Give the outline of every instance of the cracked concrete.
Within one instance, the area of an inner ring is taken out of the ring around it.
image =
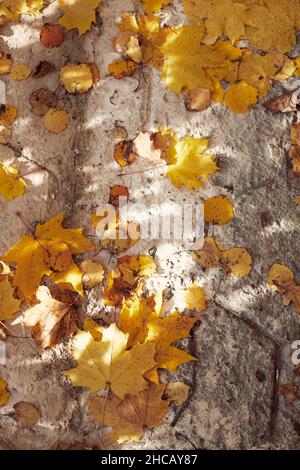
[[[146,432],[140,442],[122,446],[131,449],[251,449],[255,448],[300,449],[300,403],[288,406],[276,393],[280,383],[300,383],[300,377],[296,375],[291,360],[293,340],[300,339],[300,319],[292,306],[284,307],[280,296],[269,289],[266,279],[269,268],[275,261],[290,265],[300,281],[299,209],[293,203],[300,190],[299,180],[293,176],[288,156],[289,132],[291,117],[287,115],[272,115],[261,106],[245,115],[236,115],[216,104],[201,113],[188,113],[180,99],[162,85],[156,72],[148,70],[137,91],[137,82],[134,78],[118,81],[106,76],[107,66],[116,56],[110,42],[116,31],[115,20],[122,11],[133,9],[134,3],[122,0],[104,0],[102,8],[101,19],[83,39],[72,31],[61,48],[47,51],[39,44],[39,32],[44,21],[54,22],[57,17],[56,5],[52,3],[38,20],[27,19],[21,24],[3,28],[1,40],[3,51],[12,53],[15,62],[25,62],[34,68],[41,59],[53,61],[58,69],[66,63],[95,61],[101,72],[101,82],[89,94],[78,97],[66,95],[59,89],[59,96],[73,118],[67,130],[58,137],[43,129],[42,120],[31,113],[28,98],[33,90],[43,85],[55,91],[58,84],[57,72],[37,80],[17,82],[4,78],[7,83],[7,102],[17,107],[19,116],[13,127],[11,147],[0,145],[0,161],[16,159],[23,170],[28,171],[40,166],[42,170],[30,175],[26,197],[9,202],[1,200],[1,253],[5,252],[24,232],[24,227],[14,213],[19,210],[26,221],[33,225],[65,210],[67,226],[85,226],[90,234],[90,215],[98,204],[107,201],[110,185],[123,184],[129,187],[131,201],[147,204],[164,201],[193,202],[221,193],[229,197],[235,208],[235,220],[222,227],[206,227],[206,234],[219,238],[226,247],[245,246],[253,256],[253,269],[249,276],[242,279],[230,278],[221,270],[202,270],[187,251],[178,253],[178,246],[150,240],[139,243],[130,253],[146,253],[155,246],[158,272],[149,287],[174,289],[188,286],[193,281],[205,286],[208,296],[208,308],[191,341],[184,344],[198,354],[199,363],[182,366],[176,377],[192,385],[192,396],[184,408],[172,407],[165,424],[152,432]],[[7,365],[0,367],[0,375],[8,381],[11,397],[0,413],[0,445],[20,449],[48,449],[60,440],[66,443],[83,441],[90,447],[97,442],[99,432],[86,411],[85,402],[88,394],[85,390],[71,388],[60,372],[72,365],[65,346],[61,345],[49,351],[40,351],[31,338],[9,338],[7,342]],[[126,127],[130,139],[142,130],[152,130],[161,125],[172,128],[182,136],[191,135],[210,137],[213,152],[218,155],[219,172],[207,182],[204,191],[179,191],[170,184],[160,168],[138,174],[119,176],[120,169],[113,159],[114,129],[116,125]],[[32,430],[19,430],[12,416],[13,404],[21,400],[30,401],[40,408],[42,420]],[[87,312],[95,317],[101,314],[102,305],[99,290],[88,294]],[[167,10],[166,17],[175,22],[181,17],[179,8]],[[97,258],[112,267],[115,261],[106,253],[101,253]]]

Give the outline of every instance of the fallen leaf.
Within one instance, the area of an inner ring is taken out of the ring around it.
[[[152,368],[155,364],[154,356],[155,352],[155,348],[154,344],[139,344],[135,346],[129,351],[126,350],[128,335],[123,333],[115,324],[111,324],[108,328],[102,328],[102,342],[96,341],[89,332],[84,331],[78,332],[73,341],[72,354],[78,365],[76,368],[65,372],[65,375],[71,379],[73,386],[87,387],[93,392],[109,387],[119,398],[123,399],[125,395],[130,393],[135,394],[146,389],[147,383],[143,376],[145,372]]]
[[[56,70],[55,66],[51,63],[47,61],[41,61],[37,66],[32,76],[37,79],[44,76],[53,71]]]
[[[234,212],[232,204],[226,196],[219,195],[221,196],[216,196],[205,200],[204,205],[204,218],[206,222],[218,225],[222,225],[226,224],[232,220],[234,216]]]
[[[230,86],[225,95],[225,104],[231,111],[242,114],[247,112],[251,106],[255,105],[257,101],[257,89],[250,85],[245,82],[239,82]]]
[[[169,178],[174,186],[180,188],[184,186],[191,190],[204,187],[203,179],[206,179],[217,171],[217,166],[213,155],[206,153],[209,143],[208,139],[191,137],[187,137],[181,140],[177,140],[173,148],[175,152],[175,161],[168,166],[166,174]]]
[[[285,93],[278,97],[269,100],[263,103],[263,106],[269,110],[274,113],[283,112],[283,113],[290,112],[296,112],[300,103],[300,88],[293,91]]]
[[[0,280],[0,321],[8,320],[13,319],[15,315],[20,309],[21,301],[15,298],[13,294],[14,294],[15,288],[11,284],[9,280],[8,276],[0,276],[4,278]]]
[[[9,74],[12,79],[16,81],[21,81],[25,80],[31,76],[32,72],[32,70],[28,65],[24,64],[15,64],[17,65],[13,65],[10,71],[10,74]]]
[[[43,27],[40,34],[40,40],[44,47],[51,49],[52,48],[59,47],[64,41],[64,35],[62,27],[60,25],[54,24],[54,25],[46,23]]]
[[[144,132],[140,132],[133,142],[134,143],[135,153],[136,154],[140,157],[145,159],[149,159],[152,161],[156,162],[160,160],[161,153],[159,149],[155,149],[153,142],[150,137],[150,133],[148,132],[142,133]]]
[[[0,52],[0,75],[9,73],[12,67],[13,63],[12,59],[4,54],[3,52]]]
[[[34,236],[23,236],[19,242],[11,248],[8,251],[1,259],[8,264],[13,263],[17,264],[13,285],[17,287],[27,302],[32,302],[43,277],[48,276],[62,288],[66,288],[73,289],[81,294],[83,293],[81,280],[83,275],[72,259],[72,255],[78,253],[84,253],[92,250],[94,246],[88,239],[83,236],[83,229],[66,229],[62,227],[64,213],[62,213],[43,224],[38,224]]]
[[[198,313],[200,313],[204,311],[207,307],[206,298],[206,294],[204,289],[196,284],[192,284],[192,285],[181,293],[181,296],[183,301],[185,305],[185,309],[191,311]]]
[[[121,79],[125,77],[132,76],[134,73],[136,69],[136,65],[133,61],[129,60],[124,60],[118,59],[109,64],[108,69],[109,74],[114,76],[115,79]]]
[[[7,402],[9,398],[9,394],[10,395],[7,389],[7,384],[5,380],[0,377],[0,407],[5,405]]]
[[[29,100],[31,107],[32,112],[38,116],[44,116],[48,112],[49,108],[55,108],[57,104],[57,99],[54,93],[49,90],[50,89],[45,88],[41,88],[34,91],[30,96]]]
[[[98,424],[109,426],[113,429],[108,437],[111,442],[117,441],[120,444],[129,440],[138,441],[141,437],[145,429],[152,429],[161,425],[164,417],[166,416],[171,398],[164,399],[164,395],[166,388],[166,384],[148,384],[147,390],[142,391],[137,395],[128,395],[122,400],[115,396],[108,400],[102,397],[94,396],[89,398],[88,403],[89,411],[93,417],[94,421]]]
[[[6,200],[10,200],[16,197],[24,195],[26,184],[19,172],[18,168],[14,165],[8,165],[0,164],[0,193]]]
[[[202,249],[193,252],[193,256],[197,263],[206,268],[223,268],[229,274],[236,277],[243,277],[249,274],[252,268],[252,258],[248,251],[244,248],[236,247],[228,249],[224,249],[223,245],[216,239],[210,237],[204,238],[204,244]]]
[[[190,111],[201,111],[205,109],[210,105],[211,101],[211,90],[208,88],[203,88],[199,87],[189,91],[187,95],[185,100],[185,104],[186,108]]]
[[[40,414],[37,408],[33,405],[29,403],[23,401],[16,403],[13,407],[16,413],[16,420],[19,427],[22,428],[30,429],[34,427],[38,422],[40,418]]]
[[[300,123],[296,122],[293,122],[291,126],[291,146],[289,154],[291,159],[293,168],[293,172],[296,176],[300,176]]]
[[[4,126],[0,126],[0,144],[7,144],[9,142],[11,135],[11,131],[8,127]]]
[[[0,125],[7,126],[8,126],[12,125],[15,120],[17,116],[17,111],[15,107],[14,106],[6,105],[0,105]]]
[[[60,79],[66,89],[70,93],[84,93],[88,91],[92,88],[94,83],[93,76],[90,64],[78,64],[80,65],[73,64],[69,64],[61,69],[60,74]]]
[[[279,291],[283,294],[283,301],[284,305],[289,305],[291,302],[294,303],[296,312],[300,315],[300,285],[296,282],[294,274],[292,270],[287,266],[280,264],[276,263],[271,266],[268,275],[268,282],[272,289]]]
[[[127,166],[131,164],[135,161],[136,157],[136,155],[134,151],[133,150],[133,141],[124,140],[117,143],[114,148],[114,158],[115,160],[122,168]]]
[[[71,119],[69,115],[65,110],[58,108],[50,108],[44,116],[43,118],[44,126],[51,132],[55,134],[59,134],[63,132],[68,126],[69,124]]]
[[[52,347],[64,338],[68,338],[74,334],[77,330],[77,323],[78,317],[71,296],[67,294],[61,293],[57,299],[51,295],[51,293],[46,286],[40,286],[37,291],[36,295],[37,299],[40,303],[26,310],[24,318],[24,324],[32,330],[32,334],[39,345],[44,348]]]
[[[83,273],[83,283],[85,288],[90,289],[102,283],[104,276],[104,270],[103,266],[99,263],[94,262],[91,260],[85,260],[80,264],[80,268]]]
[[[100,4],[101,0],[78,0],[74,1],[66,0],[58,0],[57,4],[60,9],[63,10],[64,14],[62,18],[60,18],[59,23],[63,25],[67,30],[71,30],[77,28],[81,36],[91,28],[93,22],[95,22],[96,18],[95,11],[99,4]]]

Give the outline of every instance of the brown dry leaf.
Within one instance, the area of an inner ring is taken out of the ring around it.
[[[31,76],[32,72],[32,70],[28,65],[24,64],[15,64],[17,65],[13,65],[10,71],[10,76],[13,80],[17,81],[21,81],[25,80]]]
[[[127,187],[122,185],[115,185],[110,188],[110,191],[109,204],[112,204],[115,208],[119,208],[120,206],[120,198],[124,199],[123,200],[122,202],[128,202],[129,195],[129,191]]]
[[[122,168],[132,164],[135,160],[136,159],[136,155],[133,149],[133,141],[129,140],[124,140],[117,143],[114,148],[114,158],[115,160]]]
[[[85,260],[80,264],[80,268],[83,273],[83,282],[84,286],[86,289],[90,289],[102,283],[104,276],[104,270],[103,266],[99,263],[94,262],[91,260]]]
[[[59,134],[63,132],[68,126],[70,122],[71,119],[69,114],[64,110],[59,108],[50,108],[44,116],[43,119],[44,126],[51,132],[55,134]]]
[[[40,414],[37,408],[33,405],[29,403],[21,401],[22,402],[19,402],[14,405],[14,409],[16,412],[16,419],[17,423],[20,428],[26,428],[26,429],[34,427],[36,425],[40,418]]]
[[[226,196],[219,195],[221,196],[215,196],[205,200],[204,205],[204,218],[206,222],[218,225],[222,225],[226,224],[232,220],[234,216],[234,210],[232,204]]]
[[[138,292],[144,280],[154,274],[157,269],[153,260],[150,256],[145,256],[141,255],[139,256],[125,256],[118,258],[117,265],[117,269],[112,271],[109,275],[107,281],[107,285],[103,292],[103,296],[107,306],[121,306],[124,299],[127,299],[134,291]]]
[[[163,399],[164,392],[166,387],[164,384],[150,384],[145,391],[140,392],[138,395],[127,395],[123,401],[114,395],[109,401],[104,398],[95,396],[89,398],[88,403],[89,410],[92,415],[95,422],[102,425],[111,426],[112,431],[109,437],[111,442],[115,441],[122,443],[129,440],[138,441],[141,437],[145,429],[150,429],[162,425],[162,420],[167,414],[170,399]]]
[[[300,391],[296,385],[294,384],[283,384],[278,387],[278,394],[284,398],[288,405],[292,404],[296,401],[300,399]]]
[[[37,66],[32,76],[37,79],[44,76],[53,71],[56,70],[55,66],[51,63],[47,61],[41,61]]]
[[[40,41],[43,45],[45,47],[49,49],[53,48],[58,47],[64,42],[64,33],[62,28],[60,25],[54,24],[54,25],[46,23],[43,27],[40,34]]]
[[[197,263],[206,268],[223,268],[229,274],[236,277],[243,277],[249,274],[252,268],[252,259],[250,254],[245,248],[235,247],[226,250],[218,240],[210,237],[205,238],[203,248],[193,252],[193,256]]]
[[[7,126],[8,126],[12,125],[15,120],[17,116],[17,110],[14,106],[6,105],[0,105],[0,125]]]
[[[8,400],[10,395],[7,389],[7,385],[6,381],[2,378],[0,376],[0,407],[5,405],[6,404]]]
[[[287,92],[280,96],[269,100],[263,103],[263,106],[269,110],[274,113],[283,112],[281,113],[292,112],[296,112],[300,103],[300,88],[298,88],[291,92]]]
[[[45,286],[40,286],[37,291],[36,296],[40,303],[30,308],[25,312],[24,321],[25,325],[32,330],[32,334],[38,343],[44,348],[52,347],[64,338],[68,338],[74,334],[77,330],[77,324],[78,316],[75,310],[71,296],[66,293],[59,293],[56,298],[52,296],[50,290]]]
[[[140,157],[146,159],[150,159],[150,160],[155,162],[156,164],[160,159],[161,155],[161,151],[160,150],[155,148],[149,132],[140,132],[133,142],[134,144],[135,154],[136,154]]]
[[[48,112],[49,108],[56,108],[57,103],[57,99],[54,93],[49,90],[50,89],[45,88],[41,88],[34,91],[30,96],[29,100],[31,107],[32,112],[38,116],[44,116]]]
[[[211,101],[211,90],[208,88],[203,88],[199,87],[189,91],[187,95],[185,100],[185,104],[186,108],[190,111],[202,111],[208,107],[210,105]]]
[[[293,171],[293,172],[296,176],[300,176],[300,122],[294,122],[291,126],[291,147],[290,152],[289,154],[292,161]]]

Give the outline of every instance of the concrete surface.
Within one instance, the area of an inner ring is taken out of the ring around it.
[[[62,135],[54,136],[44,129],[41,120],[30,112],[29,97],[32,90],[44,85],[55,91],[58,83],[57,72],[34,81],[15,82],[4,77],[7,84],[7,102],[18,107],[19,116],[13,127],[13,135],[10,148],[2,145],[0,149],[0,161],[15,158],[26,171],[42,165],[41,172],[32,173],[25,198],[7,202],[1,199],[1,218],[0,249],[3,254],[24,232],[24,227],[14,213],[18,209],[29,224],[45,221],[62,210],[66,211],[67,226],[87,226],[87,233],[91,233],[90,216],[99,203],[107,202],[110,185],[120,183],[129,187],[131,201],[149,204],[162,201],[193,202],[212,195],[225,194],[233,201],[236,216],[231,223],[222,227],[206,227],[206,232],[220,239],[226,247],[245,246],[253,255],[253,268],[250,276],[242,279],[229,278],[222,270],[203,271],[186,251],[178,253],[177,246],[151,241],[141,243],[131,252],[146,254],[154,245],[157,249],[155,260],[160,270],[150,287],[173,289],[190,285],[192,280],[205,286],[209,301],[208,309],[192,340],[184,343],[200,357],[196,365],[189,364],[181,368],[176,377],[192,385],[192,397],[183,408],[172,408],[164,426],[144,435],[139,444],[125,444],[123,448],[152,449],[250,449],[257,448],[300,449],[300,403],[288,406],[276,393],[279,383],[300,383],[291,363],[291,343],[300,337],[300,319],[292,306],[284,307],[280,296],[269,289],[266,280],[269,267],[276,261],[290,265],[300,282],[299,258],[300,250],[298,225],[300,210],[294,204],[294,199],[300,192],[300,182],[292,174],[288,154],[291,115],[272,115],[261,106],[245,115],[237,115],[216,104],[201,113],[188,112],[179,98],[164,88],[155,72],[146,70],[146,79],[135,92],[137,81],[132,78],[121,81],[106,76],[107,66],[116,56],[110,42],[117,30],[115,21],[122,11],[134,9],[131,1],[103,0],[102,19],[85,37],[79,38],[76,32],[69,33],[63,47],[47,51],[39,42],[39,32],[44,21],[54,22],[58,15],[54,3],[44,11],[44,16],[34,20],[26,18],[22,24],[7,27],[2,30],[1,47],[6,52],[11,52],[15,62],[25,62],[34,67],[41,60],[52,60],[58,68],[69,62],[95,61],[101,72],[101,81],[93,91],[80,97],[60,94],[65,106],[72,115],[72,123]],[[85,402],[88,392],[71,388],[60,372],[73,364],[65,346],[61,345],[49,351],[41,352],[30,338],[9,338],[7,342],[7,365],[0,367],[0,373],[8,382],[11,395],[9,402],[0,410],[0,439],[2,447],[21,449],[48,449],[60,440],[66,444],[78,441],[89,447],[97,443],[99,433],[86,411]],[[176,190],[162,174],[161,167],[149,172],[119,177],[120,169],[113,159],[114,127],[125,126],[130,139],[142,130],[153,130],[160,124],[178,131],[183,136],[190,134],[209,137],[221,169],[207,184],[205,190],[192,192]],[[32,430],[20,430],[14,420],[13,404],[21,400],[33,403],[41,410],[42,419]],[[97,289],[88,295],[87,310],[94,317],[101,315],[101,300]],[[113,267],[115,260],[102,252],[97,258]],[[172,11],[174,21],[181,16],[178,9]]]

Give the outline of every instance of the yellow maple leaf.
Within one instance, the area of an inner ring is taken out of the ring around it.
[[[123,333],[115,324],[111,324],[108,328],[102,328],[102,341],[96,341],[90,333],[85,331],[81,331],[75,336],[72,349],[72,354],[78,364],[77,368],[64,372],[71,379],[73,386],[79,386],[88,387],[92,392],[109,387],[119,398],[123,399],[126,394],[130,393],[135,394],[143,390],[147,387],[147,383],[143,376],[143,374],[154,366],[156,362],[154,359],[155,351],[155,344],[137,344],[131,350],[127,351],[128,334]]]
[[[228,108],[232,111],[242,114],[247,112],[251,106],[255,105],[257,101],[258,97],[257,89],[245,82],[241,81],[241,82],[231,85],[226,92],[225,97],[225,103]]]
[[[17,263],[16,271],[14,279],[14,286],[18,287],[20,292],[27,302],[34,300],[36,291],[43,277],[47,275],[62,288],[67,288],[74,289],[82,295],[82,273],[72,259],[72,255],[78,253],[83,253],[92,250],[94,246],[88,239],[83,236],[83,229],[64,229],[62,225],[64,214],[62,213],[42,225],[38,224],[34,235],[30,236],[23,236],[20,241],[9,250],[2,258],[6,263]]]
[[[15,165],[6,165],[0,164],[0,193],[6,200],[10,200],[18,196],[23,196],[25,191],[26,185],[25,181],[21,177],[17,168]]]
[[[0,376],[0,406],[4,406],[7,402],[9,398],[9,393],[7,389],[7,385],[6,381],[2,378]]]
[[[188,18],[198,23],[205,19],[205,35],[204,42],[207,44],[214,44],[218,38],[224,35],[231,39],[233,42],[245,36],[245,23],[247,19],[247,7],[237,0],[208,1],[206,0],[184,0],[184,6],[185,12]]]
[[[214,160],[214,156],[205,152],[208,147],[209,143],[208,139],[191,137],[187,137],[181,140],[177,140],[172,149],[175,161],[168,166],[166,174],[174,185],[179,188],[185,186],[190,189],[203,188],[204,184],[202,179],[206,179],[217,171],[217,165]]]
[[[109,400],[105,400],[105,398],[96,396],[89,398],[88,403],[89,410],[95,422],[102,425],[110,426],[112,429],[108,439],[112,442],[116,441],[120,444],[129,440],[138,441],[142,435],[145,429],[152,429],[162,424],[162,419],[166,416],[170,402],[174,398],[165,396],[168,392],[168,384],[156,384],[152,383],[148,385],[147,389],[141,392],[137,395],[127,395],[123,401],[115,396]]]
[[[102,0],[58,0],[58,7],[63,10],[64,14],[62,18],[60,18],[59,23],[66,27],[69,30],[77,28],[81,35],[90,29],[92,24],[96,19],[96,15],[95,11]]]
[[[9,280],[9,276],[1,276],[0,283],[0,321],[12,319],[16,313],[20,310],[21,301],[13,296],[15,290],[12,286]]]

